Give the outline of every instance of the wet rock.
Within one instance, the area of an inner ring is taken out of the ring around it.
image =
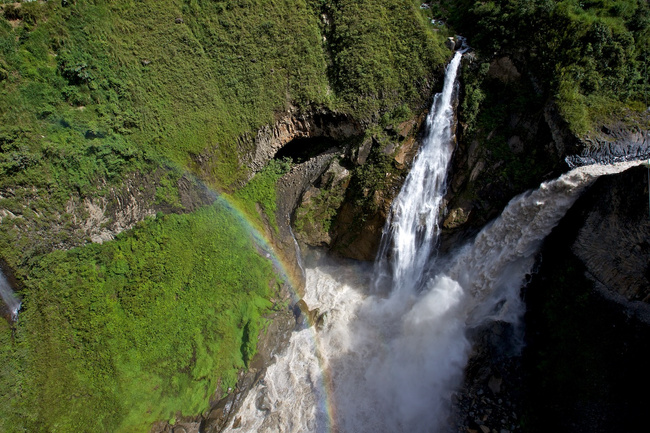
[[[448,215],[445,219],[443,223],[443,227],[450,229],[456,228],[466,223],[469,217],[471,210],[466,210],[462,208],[455,208],[450,211]]]
[[[501,377],[491,376],[488,383],[488,386],[490,389],[494,394],[498,394],[501,390],[502,379]],[[501,403],[501,400],[499,400],[499,403]]]
[[[397,167],[401,170],[407,169],[408,167],[415,157],[416,154],[419,147],[416,138],[411,136],[407,138],[401,143],[399,147],[396,151],[394,155],[394,159],[397,164]]]
[[[375,142],[372,137],[367,137],[362,143],[355,152],[352,158],[355,164],[360,165],[365,164],[370,154],[371,149]]]
[[[496,79],[504,83],[510,83],[520,80],[521,74],[516,67],[510,58],[506,56],[493,60],[490,64],[487,75],[491,78]]]
[[[272,406],[270,400],[268,396],[268,392],[266,388],[264,388],[260,393],[256,401],[256,406],[258,410],[269,412],[272,408]]]
[[[609,164],[617,162],[637,160],[650,158],[650,131],[641,127],[632,127],[620,124],[602,128],[601,133],[592,138],[587,139],[587,145],[579,155],[571,155],[566,158],[566,162],[571,167],[593,164]],[[644,120],[641,120],[642,124],[650,124],[650,113],[647,113]]]
[[[400,189],[396,188],[373,196],[373,201],[377,211],[366,218],[362,225],[358,224],[361,210],[355,203],[345,202],[342,206],[337,217],[335,228],[334,250],[345,257],[366,261],[372,261],[376,256],[384,224],[389,211],[392,198],[397,195]],[[385,194],[391,194],[388,198]]]
[[[327,312],[321,313],[318,308],[310,309],[306,302],[302,299],[297,302],[296,306],[300,311],[307,321],[306,326],[314,326],[317,330],[321,330],[326,323],[327,317]]]

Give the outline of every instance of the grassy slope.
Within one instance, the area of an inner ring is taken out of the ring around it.
[[[15,270],[25,302],[15,331],[0,323],[0,431],[147,431],[152,421],[204,411],[219,380],[227,386],[252,355],[274,278],[268,263],[260,259],[245,230],[219,204],[188,215],[163,217],[143,222],[133,231],[107,244],[50,252],[74,243],[68,230],[56,231],[47,239],[23,235],[39,228],[43,233],[69,219],[67,201],[104,196],[134,173],[152,173],[167,165],[177,166],[157,188],[156,196],[176,198],[174,181],[197,153],[210,152],[219,157],[208,183],[221,190],[229,190],[249,173],[238,162],[237,137],[269,122],[290,104],[303,108],[326,107],[371,120],[404,104],[420,106],[430,93],[434,74],[447,55],[441,45],[444,35],[433,32],[413,1],[397,0],[331,1],[245,0],[222,2],[195,0],[96,1],[68,0],[4,5],[0,22],[0,209],[12,212],[17,218],[5,217],[0,224],[0,256]],[[276,163],[232,196],[253,219],[273,224],[274,182],[286,167]],[[320,17],[328,13],[329,25]]]
[[[190,215],[171,215],[151,221],[109,243],[53,253],[40,260],[25,284],[23,308],[13,344],[14,353],[3,348],[2,394],[4,416],[0,419],[1,431],[48,431],[55,428],[59,431],[145,431],[153,421],[172,417],[178,411],[186,415],[198,413],[204,409],[219,380],[223,381],[224,389],[235,384],[237,371],[252,357],[261,324],[260,316],[269,306],[269,281],[274,279],[270,263],[258,255],[245,228],[224,208],[217,204]],[[5,328],[3,333],[6,345],[9,333]]]

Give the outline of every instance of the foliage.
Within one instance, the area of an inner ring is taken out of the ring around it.
[[[146,432],[153,421],[172,417],[178,412],[186,416],[204,411],[218,383],[225,389],[236,382],[236,371],[253,357],[262,316],[269,305],[269,282],[274,279],[270,263],[258,255],[246,230],[227,209],[216,205],[189,215],[170,215],[143,223],[129,234],[121,235],[113,242],[49,254],[38,261],[23,291],[23,307],[13,341],[7,329],[2,329],[2,353],[0,423],[3,431],[85,431]]]
[[[586,134],[611,114],[607,108],[611,106],[636,110],[644,110],[650,90],[647,69],[647,59],[650,48],[650,10],[646,0],[599,0],[589,1],[565,0],[561,1],[541,0],[500,0],[476,3],[466,0],[458,2],[447,2],[452,21],[471,38],[472,45],[489,57],[494,53],[507,54],[525,61],[548,95],[556,97],[561,112],[575,133],[582,136]]]
[[[450,52],[442,46],[446,34],[435,31],[429,20],[418,11],[420,2],[397,0],[324,0],[322,9],[332,23],[324,29],[331,55],[330,77],[334,89],[344,102],[351,105],[355,111],[362,113],[377,113],[407,102],[411,105],[420,105],[429,98],[422,98],[423,94],[428,96],[432,78],[429,71],[435,66],[444,64]]]
[[[256,208],[259,205],[263,211],[266,218],[271,228],[278,232],[278,228],[276,218],[276,184],[280,177],[289,171],[291,164],[290,159],[278,160],[273,159],[269,163],[261,172],[254,176],[252,180],[243,188],[235,193],[234,197],[248,216],[254,220],[258,221],[260,230],[264,225],[259,219],[260,215]]]

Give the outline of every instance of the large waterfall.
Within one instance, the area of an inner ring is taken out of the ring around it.
[[[377,259],[375,274],[375,285],[383,289],[411,292],[416,289],[430,261],[439,232],[439,214],[446,187],[447,168],[453,152],[453,128],[454,112],[452,102],[458,68],[461,60],[462,52],[457,52],[447,68],[442,92],[436,95],[426,122],[427,133],[423,141],[420,151],[398,196],[393,203],[384,231]]]
[[[436,97],[429,119],[429,133],[408,179],[395,203],[375,268],[355,263],[316,263],[306,269],[306,302],[311,307],[327,313],[327,320],[320,332],[310,328],[294,332],[287,350],[268,368],[265,378],[249,393],[236,417],[237,427],[233,432],[443,432],[450,422],[451,395],[459,386],[471,347],[466,330],[491,320],[500,320],[516,323],[523,312],[518,290],[531,270],[540,244],[587,186],[600,175],[619,172],[639,163],[631,162],[608,166],[594,165],[575,169],[555,180],[542,184],[537,190],[515,197],[507,206],[500,217],[484,228],[473,241],[437,263],[435,276],[431,267],[438,229],[438,222],[453,131],[451,97],[460,57],[458,53],[448,68],[443,93]]]

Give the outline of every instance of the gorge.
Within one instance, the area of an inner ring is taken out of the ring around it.
[[[644,431],[649,382],[644,373],[650,335],[650,227],[647,159],[650,155],[647,63],[650,11],[645,0],[559,1],[521,0],[415,2],[408,0],[154,0],[4,1],[0,7],[0,267],[0,432],[202,433],[272,431],[398,431],[470,433]]]
[[[422,147],[388,218],[374,268],[354,263],[333,262],[322,256],[308,266],[304,301],[320,313],[319,323],[293,333],[286,353],[279,355],[262,380],[249,393],[228,432],[245,431],[429,432],[453,431],[459,421],[452,418],[452,396],[458,392],[465,367],[475,342],[468,332],[498,321],[517,330],[506,345],[513,345],[519,353],[523,344],[522,321],[525,307],[519,292],[534,271],[537,255],[543,241],[585,189],[601,176],[619,173],[639,165],[641,161],[620,162],[607,165],[593,164],[577,168],[511,200],[498,218],[483,229],[474,240],[445,257],[435,257],[442,201],[446,191],[445,177],[453,148],[453,122],[452,93],[461,56],[459,51],[449,64],[442,93],[436,95],[427,122]],[[509,424],[501,426],[518,432],[518,427]]]

